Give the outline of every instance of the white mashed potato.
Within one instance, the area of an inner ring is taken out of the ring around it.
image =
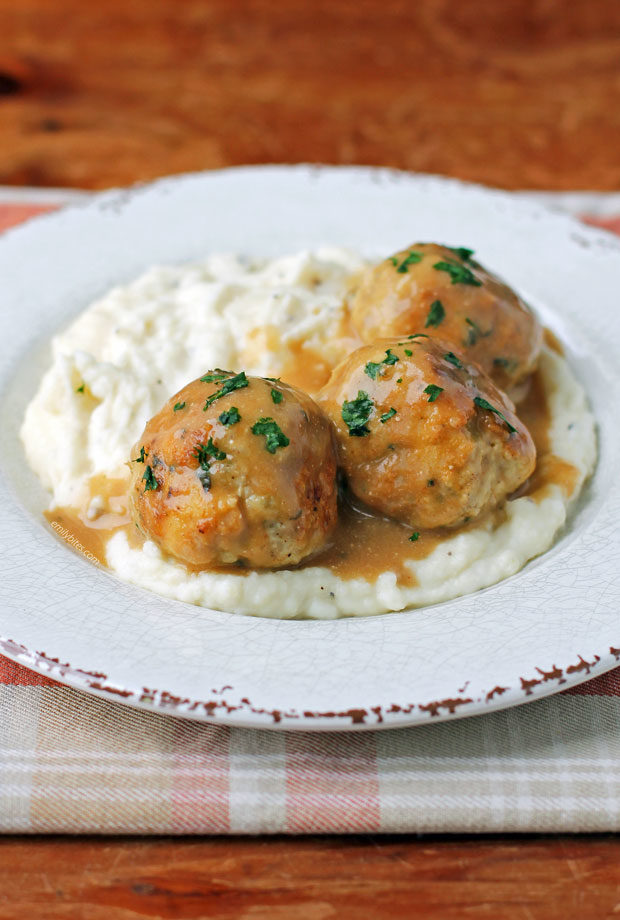
[[[366,264],[358,255],[330,247],[261,263],[250,263],[229,255],[214,255],[202,262],[178,267],[154,267],[128,286],[118,287],[84,311],[70,327],[52,340],[53,362],[26,413],[21,433],[30,465],[53,494],[52,506],[83,508],[88,503],[91,517],[107,511],[105,497],[92,493],[92,478],[102,473],[111,478],[127,478],[127,459],[147,420],[157,412],[169,396],[210,368],[244,369],[249,374],[278,376],[302,341],[311,361],[316,350],[331,365],[340,360],[339,330],[343,314],[343,296],[349,278]],[[327,619],[345,615],[371,615],[448,600],[492,584],[512,574],[552,544],[596,459],[595,425],[583,391],[564,359],[544,348],[540,363],[551,420],[549,435],[552,453],[577,468],[575,487],[569,497],[559,485],[547,485],[543,497],[522,497],[507,503],[505,520],[495,527],[489,522],[445,540],[425,558],[408,561],[417,583],[414,587],[398,586],[395,572],[386,571],[373,583],[361,578],[343,580],[326,567],[313,566],[292,571],[254,571],[246,575],[187,571],[185,567],[166,556],[149,540],[140,548],[131,547],[123,530],[116,533],[107,544],[107,563],[123,580],[181,601],[246,614],[285,618],[304,616]]]

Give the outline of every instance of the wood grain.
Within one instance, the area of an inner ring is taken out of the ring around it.
[[[107,0],[104,5],[77,0],[0,0],[0,183],[102,188],[180,171],[245,163],[306,161],[375,164],[440,173],[507,187],[619,189],[620,185],[620,5],[613,0],[431,0],[159,0]]]
[[[519,920],[564,920],[613,917],[620,913],[620,841],[613,838],[469,838],[457,840],[430,838],[370,837],[310,838],[109,840],[53,838],[35,840],[24,838],[0,841],[0,916],[5,920],[21,920],[25,917],[94,920],[149,918],[210,918],[218,920],[382,920],[386,918],[415,918]]]

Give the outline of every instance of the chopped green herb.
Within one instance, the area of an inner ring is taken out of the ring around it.
[[[457,356],[453,352],[449,352],[443,355],[444,359],[457,368],[462,369],[463,365]]]
[[[216,460],[222,460],[226,458],[226,453],[223,451],[217,448],[213,442],[212,437],[209,437],[207,445],[207,452]]]
[[[282,378],[275,378],[267,377],[263,379],[265,379],[273,383],[280,383],[281,379]]]
[[[225,379],[223,384],[219,391],[210,395],[207,399],[203,410],[206,411],[214,401],[238,389],[244,388],[249,386],[249,382],[244,371],[238,374]]]
[[[210,468],[210,462],[208,454],[206,452],[206,446],[203,444],[198,444],[194,450],[194,454],[199,463],[199,465],[203,470],[208,471]]]
[[[436,327],[441,324],[445,317],[445,310],[440,300],[435,300],[431,305],[425,323],[425,328],[431,326]]]
[[[288,446],[290,442],[289,438],[284,434],[276,422],[271,417],[265,417],[258,420],[251,428],[252,433],[256,435],[264,435],[266,439],[265,447],[269,453],[274,454],[278,448],[282,448]]]
[[[409,357],[411,357],[413,353],[411,349],[405,348],[404,351],[405,355]]]
[[[397,410],[392,406],[388,411],[380,416],[380,421],[382,424],[386,422],[397,414]]]
[[[451,279],[451,284],[462,284],[474,286],[482,286],[482,282],[476,279],[471,270],[464,266],[454,262],[448,261],[439,261],[433,265],[433,268],[439,271],[443,271],[449,274]]]
[[[427,482],[427,486],[432,487],[435,485],[435,480],[433,479],[429,479]]]
[[[397,379],[396,383],[398,384],[402,383],[403,379],[402,377],[401,377]]]
[[[237,407],[231,407],[230,409],[223,411],[219,416],[217,421],[226,426],[230,426],[238,423],[241,419],[239,411]]]
[[[142,478],[145,482],[144,492],[158,489],[158,482],[150,466],[146,465],[144,474],[143,474]]]
[[[417,338],[423,337],[427,338],[430,337],[426,334],[422,333],[417,333],[415,334],[411,334],[406,337],[410,340],[413,340]]]
[[[366,392],[359,390],[356,399],[349,401],[345,400],[343,404],[341,414],[343,419],[349,430],[349,435],[359,437],[367,435],[370,431],[367,424],[373,409],[373,402]]]
[[[516,432],[516,428],[510,424],[504,415],[487,401],[480,397],[474,397],[473,401],[476,406],[485,410],[490,411],[500,418],[506,425],[509,432],[512,433]]]
[[[173,410],[175,412],[181,410],[185,407],[186,403],[184,402],[178,402],[174,405]]]
[[[386,356],[382,363],[389,365],[393,365],[398,362],[399,359],[398,356],[392,353],[391,349],[388,348],[386,352]]]
[[[211,486],[210,464],[212,459],[217,460],[222,460],[226,458],[226,453],[216,447],[211,437],[209,437],[207,444],[198,444],[194,450],[194,454],[199,463],[199,468],[197,472],[199,478],[205,491],[209,490]]]
[[[423,258],[422,254],[412,250],[402,261],[399,266],[397,257],[391,257],[390,261],[391,261],[393,265],[397,267],[397,273],[407,273],[410,266],[419,263]]]
[[[148,454],[149,453],[145,451],[145,449],[143,445],[140,450],[140,454],[139,455],[133,462],[140,463],[145,463],[145,458]]]
[[[232,376],[232,372],[226,372],[218,371],[216,372],[208,373],[201,377],[199,381],[209,383],[222,381]]]
[[[211,437],[209,437],[207,444],[198,444],[194,450],[194,453],[202,469],[208,470],[210,466],[210,459],[218,460],[222,460],[226,458],[226,453],[216,447]]]
[[[479,338],[484,338],[492,334],[492,328],[485,332],[482,331],[476,322],[467,317],[466,316],[465,321],[469,327],[467,336],[466,345],[470,346],[475,345]]]
[[[85,388],[85,384],[83,383],[78,387],[76,388],[76,392],[80,393],[84,393]]]
[[[502,357],[494,357],[493,362],[494,366],[501,367],[507,369],[514,367],[515,362],[509,359]]]
[[[279,391],[272,387],[271,392],[271,397],[274,404],[278,404],[282,402],[283,398],[283,394]]]
[[[423,392],[428,395],[428,402],[433,403],[438,397],[444,388],[433,384],[428,384],[423,391]]]
[[[419,532],[413,532],[409,538],[408,538],[410,542],[416,542],[419,538],[420,535]]]
[[[372,379],[375,380],[383,373],[383,366],[386,365],[391,366],[398,362],[398,356],[392,353],[391,349],[386,350],[386,357],[380,362],[367,362],[364,369],[366,374]]]
[[[364,369],[366,374],[372,379],[376,380],[378,376],[382,373],[383,366],[383,362],[367,362]]]
[[[471,257],[474,253],[474,250],[464,247],[447,247],[464,261],[470,261]]]

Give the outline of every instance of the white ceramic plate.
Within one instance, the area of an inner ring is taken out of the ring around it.
[[[250,726],[337,730],[355,727],[385,727],[467,715],[513,705],[565,688],[613,667],[620,655],[620,480],[617,473],[620,413],[620,243],[608,235],[505,194],[438,178],[356,168],[264,167],[178,177],[126,192],[105,194],[9,232],[0,241],[2,331],[0,393],[0,652],[72,686],[130,704],[195,718]],[[343,244],[377,257],[420,237],[473,247],[480,258],[522,292],[568,347],[568,357],[588,391],[599,424],[600,456],[597,470],[570,525],[552,550],[504,582],[456,601],[399,614],[326,622],[292,622],[230,615],[173,602],[129,586],[67,549],[41,517],[48,498],[26,466],[16,431],[48,360],[48,337],[114,283],[127,281],[152,264],[188,260],[217,249],[272,256],[320,244]]]

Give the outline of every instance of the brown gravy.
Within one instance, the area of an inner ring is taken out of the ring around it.
[[[553,332],[549,328],[545,327],[543,331],[543,340],[546,346],[561,356],[565,354],[564,348],[561,342]]]
[[[131,546],[139,546],[144,542],[130,518],[127,508],[127,499],[128,479],[113,479],[100,474],[91,478],[89,491],[92,496],[99,495],[103,496],[110,511],[106,512],[91,520],[87,517],[85,512],[72,508],[57,508],[44,512],[46,518],[60,536],[68,542],[77,552],[94,556],[102,565],[106,565],[105,547],[107,542],[113,534],[123,529],[126,533]]]
[[[428,556],[444,539],[464,530],[476,529],[482,522],[478,519],[460,528],[447,531],[420,531],[416,541],[409,540],[413,532],[406,525],[345,505],[340,510],[339,520],[332,545],[298,567],[325,566],[344,580],[362,577],[372,583],[385,571],[395,571],[399,585],[412,587],[417,581],[405,563]],[[44,514],[64,539],[78,541],[70,544],[79,552],[90,553],[105,566],[105,546],[109,538],[121,529],[126,533],[131,546],[140,546],[144,541],[127,513],[127,479],[108,479],[104,476],[96,476],[91,482],[91,495],[103,495],[111,511],[91,520],[75,509],[57,508]],[[549,432],[550,418],[541,375],[537,371],[532,377],[527,395],[518,408],[518,415],[530,430],[537,449],[537,465],[534,473],[512,498],[527,495],[536,501],[542,500],[551,485],[560,485],[569,496],[577,484],[578,472],[575,467],[553,454],[550,449]],[[329,377],[330,370],[323,360],[300,345],[294,352],[295,358],[282,371],[281,378],[309,392],[316,392]],[[229,567],[216,570],[241,575],[248,574],[249,569]],[[500,509],[493,514],[498,524],[503,513]],[[199,567],[187,566],[189,572],[200,571]]]
[[[373,583],[382,572],[395,571],[399,586],[413,586],[417,583],[415,577],[405,563],[409,560],[424,558],[442,541],[437,533],[420,531],[417,540],[411,541],[412,529],[398,522],[379,516],[366,513],[344,503],[340,510],[337,528],[330,546],[304,563],[299,567],[318,566],[328,567],[334,574],[345,580],[361,577]]]
[[[301,342],[295,342],[288,346],[293,355],[284,365],[280,377],[283,381],[310,394],[314,394],[323,387],[330,377],[332,368],[316,350],[308,348],[304,348]]]
[[[577,485],[578,471],[574,466],[551,452],[549,432],[550,422],[548,406],[541,375],[536,371],[532,376],[528,392],[525,398],[518,407],[518,416],[529,430],[536,446],[537,460],[535,471],[514,497],[526,495],[537,501],[545,497],[550,485],[559,485],[569,497]]]

